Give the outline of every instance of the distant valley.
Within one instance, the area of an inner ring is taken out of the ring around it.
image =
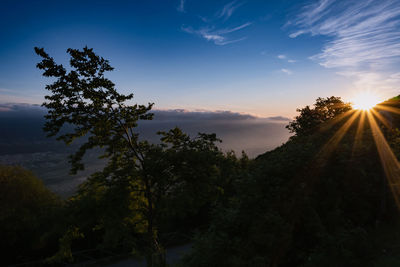
[[[26,104],[0,104],[0,123],[1,127],[0,136],[0,163],[10,165],[20,165],[32,171],[43,180],[48,187],[62,196],[70,196],[76,189],[77,185],[84,181],[89,174],[100,169],[104,163],[97,159],[99,152],[93,151],[85,157],[86,169],[73,176],[69,175],[68,155],[78,148],[77,143],[68,146],[52,138],[48,138],[42,129],[44,121],[45,110],[39,106]],[[290,135],[285,126],[289,120],[283,117],[259,118],[249,115],[230,112],[191,112],[183,110],[154,110],[154,121],[141,121],[138,128],[141,138],[154,142],[158,142],[157,131],[164,131],[177,126],[193,136],[199,132],[214,133],[223,141],[219,147],[225,151],[234,150],[239,156],[243,149],[250,157],[254,157],[278,146],[287,141]]]

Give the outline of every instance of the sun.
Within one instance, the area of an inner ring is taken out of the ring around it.
[[[365,110],[370,110],[380,102],[380,97],[375,94],[371,92],[367,91],[366,91],[358,93],[354,98],[353,97],[352,104],[354,109]]]

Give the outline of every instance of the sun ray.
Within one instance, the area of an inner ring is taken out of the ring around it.
[[[383,124],[384,124],[386,128],[391,129],[392,127],[390,122],[381,114],[373,109],[370,110],[371,114],[372,114]]]
[[[399,114],[400,114],[400,109],[393,107],[385,105],[379,104],[375,106],[376,109],[381,110],[387,111],[392,113]]]
[[[358,110],[351,109],[353,110],[350,110],[338,115],[338,116],[324,124],[321,128],[320,131],[322,132],[330,130],[333,126],[337,124],[343,120],[349,117],[356,112],[358,112]]]
[[[354,156],[356,150],[360,147],[362,139],[362,135],[364,130],[366,126],[366,111],[362,111],[360,112],[359,121],[357,127],[356,133],[355,135],[353,147],[352,156]]]
[[[367,117],[370,124],[372,133],[378,152],[388,183],[390,188],[392,192],[398,208],[400,208],[400,165],[397,159],[386,140],[377,123],[373,116],[370,112],[367,112]]]
[[[352,114],[349,118],[335,133],[323,147],[317,156],[323,160],[325,160],[332,152],[337,146],[344,136],[345,134],[358,116],[359,116],[362,111],[361,110],[357,110],[349,114]]]

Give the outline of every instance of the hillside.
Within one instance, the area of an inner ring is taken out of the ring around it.
[[[198,237],[194,253],[187,258],[184,266],[359,266],[396,266],[400,265],[399,242],[399,210],[396,205],[397,189],[393,183],[399,176],[387,177],[384,167],[389,158],[381,159],[373,134],[376,134],[366,112],[353,111],[349,114],[324,123],[312,135],[296,136],[280,147],[257,157],[247,177],[237,185],[238,195],[227,204],[218,210],[209,230]],[[390,111],[390,116],[381,110],[400,106],[399,99],[391,99],[374,108],[378,114],[373,116],[397,157],[400,153],[399,115]],[[391,124],[379,121],[379,114],[387,116]]]

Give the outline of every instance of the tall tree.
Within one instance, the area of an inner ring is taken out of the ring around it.
[[[140,140],[138,134],[135,130],[139,120],[151,120],[154,116],[149,112],[154,104],[142,105],[128,105],[127,102],[133,98],[133,94],[126,95],[118,93],[113,82],[105,77],[105,73],[113,70],[108,61],[97,55],[90,49],[86,47],[81,50],[68,48],[67,52],[70,56],[70,67],[68,71],[63,65],[56,64],[53,58],[46,53],[43,48],[35,47],[35,51],[42,59],[36,66],[43,71],[43,76],[56,78],[54,82],[45,87],[51,93],[45,97],[46,101],[42,105],[48,109],[44,130],[51,136],[55,136],[68,145],[78,138],[85,137],[83,142],[78,151],[70,156],[71,174],[84,169],[83,158],[87,150],[95,148],[101,148],[103,152],[101,157],[108,160],[107,165],[98,177],[102,176],[105,180],[110,181],[129,179],[138,191],[143,192],[144,202],[142,207],[147,229],[147,237],[148,251],[147,256],[148,266],[163,262],[162,250],[159,245],[154,225],[154,178],[149,167],[149,161],[146,157],[152,150],[148,143]]]

